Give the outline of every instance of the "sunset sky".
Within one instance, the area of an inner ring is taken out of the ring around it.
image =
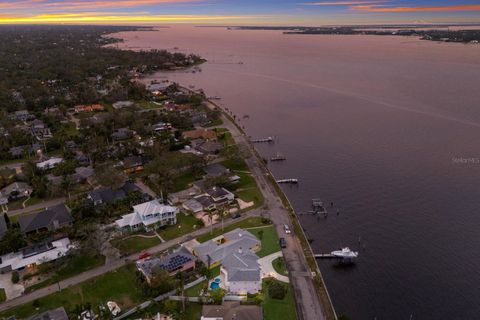
[[[480,23],[480,0],[317,0],[167,0],[0,0],[0,23],[88,23],[133,24],[179,23],[245,25],[293,25],[352,24],[381,23],[410,23],[475,22]]]

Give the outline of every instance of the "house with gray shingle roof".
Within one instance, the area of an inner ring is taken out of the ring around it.
[[[198,256],[199,260],[210,266],[212,268],[222,263],[225,258],[230,255],[240,251],[249,252],[258,252],[261,248],[261,243],[251,232],[238,228],[227,233],[222,236],[200,244],[193,248],[193,253]]]
[[[73,223],[73,219],[68,208],[62,203],[58,205],[47,208],[42,211],[32,213],[18,216],[18,222],[20,225],[20,229],[22,233],[27,234],[45,230],[55,230],[67,226],[71,225]]]
[[[229,293],[240,295],[258,293],[261,289],[261,273],[260,264],[257,262],[259,258],[256,254],[249,250],[245,251],[243,249],[239,249],[237,253],[232,253],[223,259],[221,269],[221,273],[224,277],[225,281],[225,286]]]
[[[29,319],[31,320],[69,320],[68,316],[64,308],[62,307],[55,309],[46,311],[33,317]]]

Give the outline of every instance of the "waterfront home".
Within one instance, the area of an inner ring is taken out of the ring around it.
[[[13,252],[0,256],[0,270],[3,272],[14,270],[19,270],[25,268],[25,267],[32,268],[43,263],[55,260],[66,255],[73,246],[67,236],[58,240],[43,242],[24,248],[17,252]]]
[[[202,314],[200,320],[260,320],[264,319],[263,314],[262,307],[258,305],[250,305],[242,304],[237,301],[225,301],[220,305],[210,305],[204,304],[202,308]]]
[[[206,129],[195,129],[197,130],[186,131],[182,133],[183,138],[186,139],[202,139],[209,140],[216,139],[218,134],[214,131]]]
[[[19,223],[21,232],[28,235],[28,234],[40,232],[45,231],[53,231],[59,229],[63,227],[69,226],[73,223],[73,219],[68,208],[63,203],[47,208],[46,208],[41,211],[20,215],[18,217],[18,223]]]
[[[201,195],[196,196],[192,199],[199,203],[202,207],[202,210],[205,210],[212,211],[216,209],[216,205],[214,201],[209,195],[205,194],[201,194]]]
[[[143,274],[149,284],[151,283],[152,278],[154,278],[156,272],[160,270],[165,270],[172,276],[180,272],[191,270],[195,268],[197,258],[184,249],[182,249],[175,252],[159,257],[155,257],[137,261],[136,265],[138,270]]]
[[[195,145],[194,149],[201,153],[205,155],[215,155],[219,153],[224,147],[222,144],[216,141],[204,141]]]
[[[52,157],[52,158],[39,162],[36,164],[37,168],[41,169],[42,170],[48,170],[54,168],[61,163],[65,162],[64,161],[64,159],[60,157]]]
[[[177,223],[177,214],[180,210],[176,207],[162,204],[157,200],[152,200],[133,207],[134,211],[132,213],[122,216],[122,218],[116,221],[116,225],[121,228],[125,228],[129,230],[136,230],[143,229],[148,231],[153,230],[166,225],[173,225]]]
[[[135,184],[130,182],[127,182],[118,189],[113,189],[109,187],[105,188],[101,188],[91,191],[87,195],[87,199],[93,202],[94,205],[99,206],[97,205],[111,204],[121,200],[125,199],[130,193],[140,191],[140,190]]]
[[[223,258],[221,268],[221,275],[223,275],[225,287],[230,294],[240,295],[253,294],[258,293],[261,289],[262,282],[260,265],[258,262],[259,257],[256,254],[249,250],[243,250],[243,248],[239,248],[237,252],[231,253]]]
[[[251,232],[238,228],[221,236],[198,245],[193,248],[193,253],[204,263],[212,268],[221,264],[224,258],[232,254],[238,253],[240,249],[244,253],[251,252],[258,252],[261,248],[261,243]]]

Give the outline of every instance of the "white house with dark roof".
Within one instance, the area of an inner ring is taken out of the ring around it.
[[[144,229],[147,230],[153,230],[166,225],[173,225],[177,223],[177,214],[180,210],[176,207],[162,204],[157,200],[153,200],[135,206],[133,207],[134,211],[132,213],[122,216],[122,218],[116,221],[117,226],[121,228],[126,228],[132,230]]]

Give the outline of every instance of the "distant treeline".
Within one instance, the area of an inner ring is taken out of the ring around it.
[[[199,56],[171,53],[161,50],[142,51],[138,52],[104,47],[105,45],[121,41],[104,35],[124,31],[132,31],[145,29],[136,27],[96,26],[0,26],[0,109],[11,111],[20,109],[39,110],[55,105],[71,106],[76,104],[96,102],[98,92],[109,89],[117,83],[128,83],[129,75],[136,70],[141,73],[187,66],[201,61]]]
[[[307,34],[330,35],[384,35],[407,36],[417,36],[424,40],[451,42],[469,43],[472,42],[480,42],[480,30],[452,30],[432,29],[415,29],[414,26],[363,26],[327,27],[260,27],[254,26],[252,27],[239,27],[240,29],[249,30],[273,30],[284,31],[284,34]],[[421,26],[421,28],[432,27],[441,27],[445,28],[445,26]],[[420,28],[420,26],[415,27]],[[469,27],[464,25],[462,26]]]

